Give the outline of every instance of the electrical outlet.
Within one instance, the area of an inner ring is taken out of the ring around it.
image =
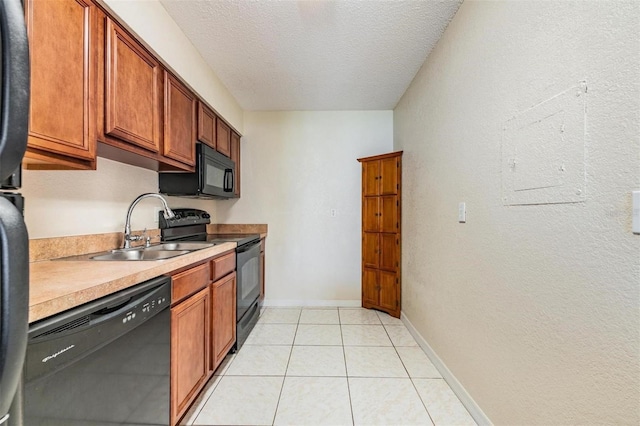
[[[336,217],[337,215],[337,209],[331,209],[330,212],[330,216],[332,217]]]

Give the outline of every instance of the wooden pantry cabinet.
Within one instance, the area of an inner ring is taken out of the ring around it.
[[[26,168],[39,169],[95,169],[96,141],[96,106],[94,100],[96,94],[97,50],[99,39],[97,31],[97,6],[90,0],[60,0],[56,1],[26,0],[24,4],[29,43],[31,92],[30,99],[28,144],[24,162]]]
[[[374,308],[399,318],[401,310],[401,270],[400,266],[401,252],[401,166],[402,151],[377,156],[357,159],[362,165],[362,306],[366,308]]]

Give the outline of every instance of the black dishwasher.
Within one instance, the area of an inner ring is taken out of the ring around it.
[[[159,277],[30,325],[24,376],[24,413],[25,425],[136,425],[165,425],[169,424],[170,322],[171,278]]]

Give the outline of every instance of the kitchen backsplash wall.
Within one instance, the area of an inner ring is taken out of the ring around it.
[[[98,158],[97,171],[23,171],[23,187],[21,192],[25,197],[25,219],[30,238],[37,238],[117,232],[123,232],[127,210],[132,201],[140,194],[148,192],[158,192],[158,176],[156,172],[104,159]],[[158,228],[157,212],[161,205],[158,200],[149,199],[141,201],[134,210],[131,223],[133,229]],[[212,215],[212,221],[215,222],[215,202],[208,200],[196,200],[173,197],[167,198],[170,207],[191,207],[206,210]]]
[[[268,235],[266,247],[266,304],[277,305],[360,304],[360,269],[361,245],[360,232],[361,210],[361,167],[356,158],[392,151],[392,111],[335,111],[331,112],[245,112],[245,136],[242,143],[242,197],[238,200],[216,202],[218,222],[223,223],[268,223]]]

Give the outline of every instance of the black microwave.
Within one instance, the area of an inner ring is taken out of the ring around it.
[[[191,173],[159,173],[159,192],[168,195],[194,198],[225,199],[235,197],[235,164],[232,160],[204,144],[196,143],[196,158],[195,171]]]

